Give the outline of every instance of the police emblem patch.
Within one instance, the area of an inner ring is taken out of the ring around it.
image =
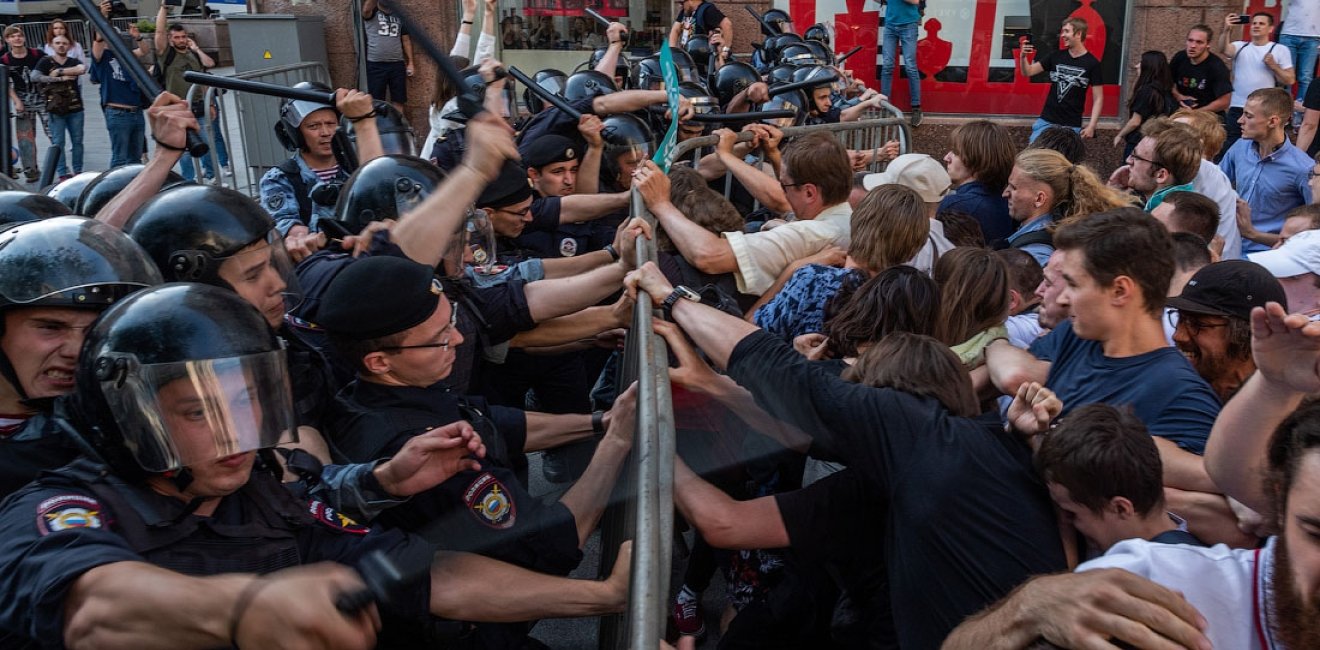
[[[273,194],[267,198],[266,203],[268,208],[272,211],[278,211],[285,204],[285,198],[283,194]]]
[[[93,498],[82,495],[59,495],[45,500],[38,504],[36,523],[40,534],[44,536],[59,531],[78,528],[103,528],[100,503]]]
[[[484,472],[472,482],[464,492],[464,500],[469,509],[480,522],[490,527],[498,529],[508,529],[514,525],[516,517],[516,506],[504,485],[490,473]]]
[[[358,535],[365,535],[370,531],[369,527],[363,526],[352,519],[340,513],[333,508],[317,500],[311,500],[309,504],[309,512],[313,518],[331,528]]]
[[[576,255],[578,248],[576,239],[572,238],[565,238],[561,241],[559,249],[562,256],[567,257],[571,257]]]

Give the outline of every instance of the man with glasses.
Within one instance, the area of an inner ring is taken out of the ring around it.
[[[615,481],[631,448],[633,425],[631,392],[624,394],[609,413],[552,415],[490,405],[482,398],[458,395],[445,384],[463,337],[455,327],[452,304],[446,299],[430,267],[397,257],[380,256],[361,259],[337,275],[326,290],[318,324],[328,332],[334,351],[356,367],[357,379],[342,393],[363,410],[351,419],[338,423],[331,442],[336,457],[369,460],[391,456],[416,434],[460,420],[468,420],[482,435],[488,450],[479,470],[466,470],[383,515],[382,523],[429,535],[442,549],[471,551],[544,573],[566,575],[580,563],[582,546],[599,521]],[[514,468],[522,454],[590,437],[593,433],[604,434],[584,475],[555,502],[545,503],[531,496]],[[481,647],[516,647],[507,641],[525,637],[529,624],[477,626]]]
[[[1292,99],[1286,91],[1270,87],[1252,92],[1241,112],[1242,139],[1229,148],[1219,166],[1234,184],[1240,196],[1250,208],[1250,219],[1256,231],[1278,234],[1286,214],[1294,208],[1312,202],[1312,192],[1308,182],[1308,174],[1314,166],[1314,161],[1289,141],[1285,132],[1292,106]],[[1265,250],[1267,245],[1243,239],[1242,249],[1245,254]]]
[[[1125,189],[1133,190],[1147,197],[1144,208],[1148,213],[1160,205],[1169,193],[1177,191],[1193,191],[1192,182],[1199,172],[1201,157],[1199,140],[1189,128],[1165,118],[1146,121],[1141,130],[1142,138],[1127,159]],[[1121,179],[1123,175],[1120,171],[1115,177]]]
[[[1287,297],[1281,284],[1262,265],[1242,260],[1228,260],[1205,266],[1193,275],[1179,295],[1169,299],[1166,304],[1176,310],[1174,341],[1176,346],[1188,359],[1198,374],[1209,383],[1221,401],[1226,402],[1256,369],[1251,354],[1250,314],[1253,307],[1263,307],[1268,302],[1276,302],[1287,308]]]

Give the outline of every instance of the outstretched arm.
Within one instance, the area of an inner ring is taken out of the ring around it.
[[[544,618],[598,616],[622,611],[627,602],[632,542],[623,542],[610,576],[604,581],[580,580],[538,573],[476,554],[444,552],[438,553],[431,569],[431,613],[449,619],[483,622],[519,622]]]
[[[199,125],[188,104],[181,99],[167,92],[163,92],[146,112],[152,128],[152,136],[158,144],[149,163],[133,180],[94,216],[97,220],[121,229],[142,204],[157,194],[174,166],[182,158],[186,145],[186,132],[199,130]]]
[[[677,456],[674,460],[674,503],[685,519],[699,530],[703,538],[713,547],[727,549],[779,548],[789,546],[789,536],[776,500],[772,495],[744,501],[737,501],[697,475]]]

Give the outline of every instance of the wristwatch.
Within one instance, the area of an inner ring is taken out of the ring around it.
[[[675,287],[668,297],[665,298],[661,305],[662,314],[666,320],[672,320],[671,312],[673,307],[679,299],[684,299],[700,303],[702,299],[700,294],[692,289],[682,285]]]

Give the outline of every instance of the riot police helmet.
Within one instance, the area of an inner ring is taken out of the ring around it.
[[[548,68],[536,72],[532,78],[536,85],[556,96],[563,97],[567,75],[561,70]],[[539,113],[546,107],[546,103],[540,96],[525,87],[523,93],[523,101],[531,114]]]
[[[72,214],[73,209],[56,199],[40,194],[17,190],[0,191],[0,226],[7,227],[6,224],[11,224],[44,219]]]
[[[44,191],[45,196],[52,198],[64,204],[68,211],[64,214],[73,214],[77,206],[78,198],[87,185],[100,175],[100,171],[87,171],[75,175],[57,183]]]
[[[583,70],[574,73],[568,77],[565,85],[564,98],[570,101],[574,101],[594,98],[615,92],[617,89],[612,78],[595,70]]]
[[[388,154],[369,161],[354,172],[341,190],[335,212],[335,220],[349,232],[357,234],[371,222],[399,218],[421,202],[442,183],[444,175],[438,167],[419,157],[396,154]]]
[[[87,184],[79,196],[73,212],[81,216],[93,217],[107,204],[130,184],[146,167],[142,164],[128,164],[103,172]],[[182,176],[171,170],[162,186],[161,192],[180,184],[188,183]]]

